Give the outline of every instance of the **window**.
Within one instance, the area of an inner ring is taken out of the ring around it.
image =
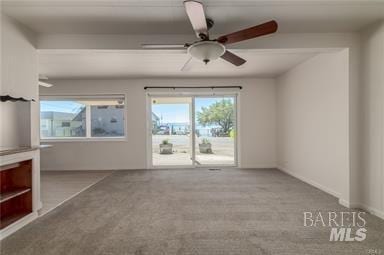
[[[71,123],[72,122],[64,122],[66,121],[62,122],[62,127],[70,127]]]
[[[83,97],[42,97],[40,101],[40,133],[42,139],[46,139],[91,138],[120,138],[125,136],[125,119],[124,96],[103,97],[97,96],[85,96]]]

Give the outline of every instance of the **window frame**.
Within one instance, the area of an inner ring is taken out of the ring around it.
[[[73,101],[84,99],[101,99],[99,100],[108,99],[116,99],[121,98],[124,102],[123,117],[124,115],[124,136],[95,137],[90,136],[92,135],[91,126],[91,111],[90,107],[86,107],[86,137],[41,137],[41,128],[40,123],[41,119],[39,116],[39,134],[41,142],[75,142],[98,141],[109,141],[113,142],[120,141],[127,141],[127,117],[126,98],[126,94],[103,94],[101,95],[41,95],[38,101],[58,101],[62,100]],[[41,108],[38,112],[41,113]]]

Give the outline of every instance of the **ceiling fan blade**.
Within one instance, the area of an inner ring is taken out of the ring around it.
[[[255,26],[242,30],[222,36],[221,36],[216,40],[219,42],[223,44],[229,44],[238,42],[250,39],[269,34],[276,32],[278,28],[278,25],[276,21],[273,20],[268,22]]]
[[[187,67],[191,66],[189,65],[192,59],[192,57],[189,57],[189,58],[185,63],[180,70],[183,71],[187,71],[190,69]]]
[[[198,38],[200,39],[202,34],[206,36],[208,35],[208,32],[207,23],[202,3],[192,0],[187,0],[183,2],[188,16],[194,30]]]
[[[186,45],[182,44],[141,44],[141,47],[144,49],[185,49],[186,47]]]
[[[226,50],[224,54],[220,57],[223,59],[237,66],[243,65],[243,64],[247,61],[242,58],[238,56],[227,50]]]

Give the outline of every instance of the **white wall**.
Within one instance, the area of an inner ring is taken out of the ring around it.
[[[326,53],[318,55],[297,66],[281,76],[277,80],[277,135],[278,151],[277,155],[278,167],[286,172],[344,200],[348,201],[349,195],[349,111],[348,49],[335,53]]]
[[[351,173],[349,181],[351,186],[350,193],[352,204],[363,204],[367,207],[383,212],[384,206],[383,141],[383,91],[382,87],[383,81],[383,23],[368,29],[364,29],[361,38],[363,43],[361,58],[363,65],[362,79],[359,79],[360,71],[360,42],[358,33],[316,34],[288,34],[280,33],[270,37],[263,37],[256,40],[251,40],[235,46],[241,48],[268,49],[295,48],[349,48],[349,119],[350,163]],[[1,16],[2,23],[1,28],[2,42],[1,95],[13,91],[28,97],[37,95],[37,88],[34,84],[37,79],[36,62],[36,53],[34,49],[34,36],[29,31],[7,17]],[[138,49],[142,41],[162,42],[163,36],[152,36],[112,35],[40,35],[36,46],[40,49],[101,49],[105,50],[122,49]],[[5,110],[4,104],[1,104],[1,130],[2,146],[5,138],[8,139],[7,144],[15,143],[14,126],[11,112],[16,109]],[[242,158],[243,166],[255,166],[259,164],[269,164],[274,161],[273,157],[267,157],[269,149],[264,151],[256,145],[256,157]],[[32,140],[34,144],[38,144],[38,122],[35,117],[32,121]],[[169,35],[170,41],[183,43],[192,36],[181,36]],[[140,158],[131,158],[137,167],[142,165],[142,154]],[[364,97],[364,108],[359,105],[362,93]],[[31,113],[36,117],[38,113],[35,106]],[[56,165],[62,167],[64,163],[59,160]],[[138,125],[130,128],[134,130],[140,128]],[[7,126],[3,124],[3,119],[7,119]],[[266,124],[260,124],[265,126],[257,128],[268,128]],[[66,146],[61,143],[57,148]],[[63,150],[63,154],[72,152]],[[250,140],[243,143],[251,144]],[[123,83],[115,80],[113,83]],[[57,151],[53,149],[48,154]],[[362,154],[364,159],[359,161]],[[87,149],[90,145],[84,145]],[[136,90],[141,92],[141,88]],[[3,114],[8,112],[8,116]]]
[[[9,95],[17,97],[33,98],[38,100],[38,88],[37,53],[34,45],[35,41],[34,34],[30,31],[10,18],[2,14],[1,17],[1,95]],[[30,109],[27,103],[4,102],[6,103],[0,103],[1,121],[1,145],[5,146],[32,145],[39,144],[39,135],[38,119],[39,113],[38,102],[32,103]],[[30,126],[30,115],[34,116]]]
[[[144,86],[165,86],[169,85],[184,86],[240,85],[244,87],[241,91],[239,106],[241,108],[239,137],[240,141],[239,155],[240,166],[245,168],[258,167],[276,167],[276,161],[275,148],[276,144],[275,135],[275,115],[276,97],[274,80],[270,79],[154,79],[131,79],[129,80],[58,80],[50,81],[55,85],[51,88],[41,88],[41,95],[71,95],[89,95],[107,93],[122,93],[126,94],[127,122],[127,141],[117,141],[57,142],[51,143],[55,147],[42,151],[41,157],[42,170],[83,170],[116,169],[146,169],[146,96]]]
[[[348,49],[349,57],[348,67],[349,71],[349,88],[348,92],[349,98],[349,157],[350,165],[349,188],[349,194],[345,196],[345,205],[356,203],[358,195],[362,192],[360,183],[361,157],[362,151],[361,122],[360,116],[361,112],[361,92],[362,88],[360,82],[360,37],[358,33],[307,33],[303,34],[297,33],[279,33],[275,35],[259,38],[256,40],[249,40],[240,44],[234,45],[235,48],[241,48],[264,49],[270,50],[277,49],[303,49],[307,48],[330,49]],[[38,48],[43,50],[68,49],[74,50],[79,49],[118,50],[125,49],[129,50],[140,48],[140,42],[147,41],[155,43],[160,43],[164,36],[148,35],[73,35],[51,34],[49,35],[43,35],[38,38]],[[176,42],[184,42],[190,40],[190,35],[169,35],[169,40]]]
[[[349,126],[350,177],[349,182],[350,189],[347,201],[352,204],[357,203],[358,197],[362,192],[360,181],[362,145],[361,114],[361,95],[362,87],[360,83],[360,37],[359,33],[278,33],[272,36],[261,37],[256,40],[250,40],[234,45],[235,48],[252,49],[265,49],[269,50],[278,49],[311,49],[315,48],[322,49],[348,49],[349,53]],[[135,49],[139,49],[142,42],[162,43],[165,36],[157,35],[79,35],[57,34],[45,34],[38,37],[38,48],[43,50],[68,49],[76,50],[81,49],[120,50],[125,49],[130,50]],[[170,42],[181,43],[192,40],[192,34],[187,35],[166,35]]]
[[[363,110],[362,118],[363,128],[363,151],[362,149],[363,159],[362,170],[360,174],[362,190],[359,202],[362,207],[384,218],[384,131],[384,22],[383,22],[362,30],[362,37],[362,64]]]

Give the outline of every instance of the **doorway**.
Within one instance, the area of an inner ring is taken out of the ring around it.
[[[199,167],[226,166],[237,166],[237,95],[191,95],[187,96],[169,95],[148,95],[148,131],[149,142],[148,159],[149,167],[154,168],[182,167],[186,168]]]

